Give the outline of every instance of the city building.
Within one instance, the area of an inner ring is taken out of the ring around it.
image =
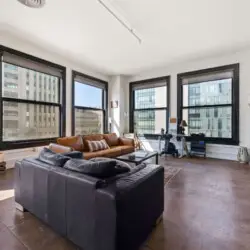
[[[33,139],[48,138],[59,137],[59,107],[47,105],[45,103],[55,103],[59,102],[58,97],[59,85],[59,81],[58,77],[52,76],[24,68],[19,67],[8,63],[3,63],[3,96],[11,99],[3,102],[3,140],[9,141]],[[25,103],[25,100],[42,101],[44,105],[39,104]]]
[[[89,110],[77,109],[76,107],[75,112],[75,134],[78,135],[101,133],[103,133],[103,112],[101,111]]]
[[[232,112],[231,107],[223,107],[218,105],[225,104],[231,104],[232,100],[231,94],[232,92],[232,79],[225,79],[221,80],[192,84],[185,86],[183,95],[184,105],[185,107],[188,100],[188,108],[183,110],[183,119],[187,121],[188,126],[185,131],[189,135],[193,133],[204,133],[208,137],[216,137],[231,138],[232,134],[231,123],[232,125]],[[206,105],[206,107],[197,107],[199,106],[203,106]]]
[[[135,90],[134,93],[135,97],[134,98],[135,102],[134,121],[134,131],[138,134],[153,134],[160,133],[161,129],[166,129],[167,120],[166,109],[157,109],[159,108],[166,107],[166,86],[163,87],[149,88]]]

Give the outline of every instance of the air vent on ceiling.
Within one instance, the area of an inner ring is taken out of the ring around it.
[[[29,7],[34,8],[40,8],[44,6],[45,4],[45,0],[18,0],[19,2]]]

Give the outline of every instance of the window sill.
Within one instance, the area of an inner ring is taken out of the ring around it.
[[[228,145],[237,146],[239,145],[239,141],[231,139],[221,138],[211,138],[205,137],[205,142],[208,144],[215,144]],[[139,139],[142,138],[144,138],[150,140],[158,140],[161,135],[162,134],[140,134],[142,135],[137,135]],[[191,136],[185,136],[187,142],[190,142],[191,140]],[[180,141],[180,137],[178,135],[178,141]]]
[[[56,138],[47,138],[49,139],[44,139],[24,141],[6,141],[1,143],[0,146],[0,150],[4,150],[19,149],[23,148],[36,147],[48,145],[48,144],[56,142]]]
[[[215,144],[228,145],[232,145],[236,146],[239,145],[239,141],[233,139],[223,138],[219,138],[205,137],[204,140],[207,144]],[[186,141],[190,142],[192,141],[191,136],[185,136],[186,140]]]

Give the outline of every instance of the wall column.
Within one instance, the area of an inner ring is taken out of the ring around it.
[[[128,132],[129,106],[128,108],[127,101],[125,101],[129,98],[128,95],[128,79],[126,76],[122,76],[118,75],[120,76],[113,76],[110,78],[109,87],[109,106],[108,108],[109,112],[109,116],[111,119],[112,123],[112,127],[111,132],[117,133],[117,135],[122,136],[124,132]],[[118,107],[116,108],[111,108],[111,101],[118,101]]]

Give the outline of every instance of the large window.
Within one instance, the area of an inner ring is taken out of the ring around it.
[[[64,78],[64,68],[60,66],[42,60],[1,46],[1,67],[0,76],[1,92],[0,101],[2,117],[0,125],[1,131],[0,140],[2,149],[15,148],[26,146],[33,146],[49,142],[63,135],[62,118],[64,114],[62,105],[63,101],[62,94],[62,85]]]
[[[167,131],[168,123],[169,95],[169,77],[162,77],[153,79],[145,80],[138,82],[134,82],[130,83],[130,88],[131,102],[130,109],[131,107],[130,126],[130,131],[135,133],[139,135],[149,136],[153,137],[155,134],[159,134],[162,128]]]
[[[107,83],[101,80],[73,71],[72,73],[73,85],[73,94],[72,98],[73,102],[73,117],[72,134],[78,135],[79,134],[87,134],[102,133],[106,132],[107,118],[107,114],[106,110],[107,106]]]
[[[185,130],[185,134],[188,136],[195,133],[204,133],[208,141],[216,143],[231,144],[238,144],[239,140],[239,133],[238,129],[239,119],[239,64],[220,67],[192,72],[184,73],[178,75],[178,95],[179,121],[184,120],[187,122],[188,126]]]

